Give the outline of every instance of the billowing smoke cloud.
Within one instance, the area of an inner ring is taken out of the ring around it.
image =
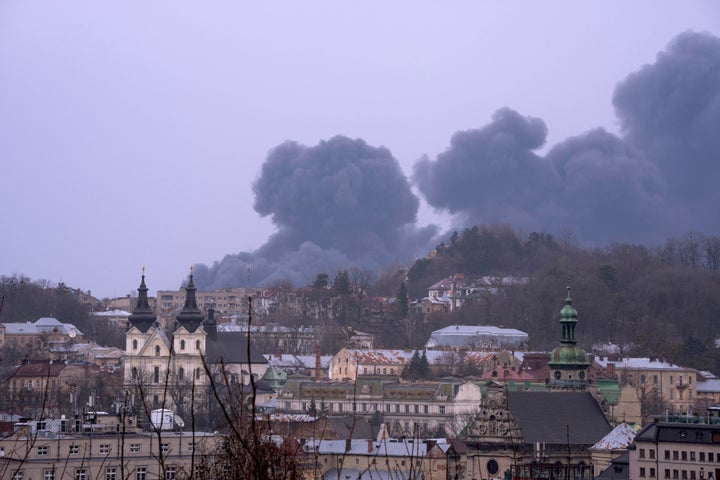
[[[278,230],[257,252],[229,255],[211,267],[198,266],[195,271],[196,281],[201,288],[216,288],[249,284],[256,285],[270,284],[277,280],[288,279],[297,285],[306,285],[315,273],[326,272],[332,276],[338,269],[355,267],[375,270],[397,260],[404,261],[426,252],[436,231],[434,227],[418,229],[414,226],[419,203],[397,161],[388,149],[369,146],[364,141],[338,136],[309,148],[294,142],[283,143],[271,151],[253,188],[256,197],[255,210],[262,215],[271,217]]]
[[[547,128],[542,120],[530,117],[524,117],[512,110],[505,108],[495,112],[492,123],[481,129],[458,132],[453,135],[449,149],[439,155],[433,163],[427,158],[422,159],[415,165],[413,179],[432,206],[445,209],[454,214],[462,214],[464,224],[504,222],[516,225],[533,225],[540,229],[539,213],[555,207],[547,204],[548,194],[559,186],[559,179],[551,164],[533,152],[545,143]]]
[[[657,241],[669,234],[680,234],[688,229],[717,230],[720,220],[720,137],[717,133],[720,123],[720,40],[708,34],[686,33],[676,38],[654,63],[629,76],[617,86],[613,101],[622,125],[622,139],[599,128],[555,145],[543,158],[533,153],[545,141],[546,129],[542,120],[522,116],[506,108],[497,111],[490,124],[478,130],[459,132],[454,135],[449,148],[432,161],[424,157],[416,163],[413,179],[431,206],[465,216],[465,223],[506,222],[519,227],[549,231],[572,230],[584,242],[602,244],[611,241]]]
[[[678,36],[669,45],[666,51],[660,53],[655,62],[630,75],[616,87],[613,98],[613,103],[626,139],[643,153],[659,170],[666,182],[669,203],[681,212],[674,218],[685,229],[720,225],[720,111],[720,39],[709,34],[687,32]]]
[[[709,34],[685,33],[675,38],[656,60],[619,82],[612,100],[621,125],[621,137],[599,128],[564,140],[542,155],[537,152],[546,142],[547,127],[541,119],[524,116],[508,108],[499,109],[486,127],[454,133],[448,149],[433,160],[426,157],[416,162],[412,179],[432,207],[449,212],[466,225],[499,222],[530,230],[557,232],[569,229],[584,243],[601,245],[613,241],[660,242],[669,235],[680,235],[691,229],[716,234],[720,225],[720,39]],[[197,266],[196,281],[203,288],[266,284],[286,278],[301,286],[318,272],[334,273],[338,268],[358,267],[374,269],[423,254],[432,243],[435,227],[415,228],[418,200],[389,150],[370,146],[362,141],[338,136],[311,148],[290,141],[275,148],[268,157],[254,186],[257,213],[271,216],[278,230],[257,252],[229,255],[211,267]]]

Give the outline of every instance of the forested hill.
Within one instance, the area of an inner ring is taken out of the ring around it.
[[[681,239],[669,239],[661,247],[623,244],[614,244],[604,248],[583,248],[570,238],[558,240],[547,234],[531,233],[526,239],[507,226],[477,226],[452,235],[448,242],[439,245],[428,257],[418,260],[408,271],[408,289],[412,297],[421,298],[427,295],[427,287],[440,279],[456,273],[463,273],[467,276],[518,275],[531,278],[528,284],[505,289],[505,295],[488,296],[486,304],[469,309],[462,320],[518,328],[529,333],[533,348],[552,348],[559,340],[558,313],[562,305],[566,285],[571,285],[573,302],[579,313],[578,340],[586,349],[594,344],[610,342],[623,345],[626,353],[663,356],[693,366],[719,369],[720,363],[714,342],[720,335],[720,237],[690,233]]]

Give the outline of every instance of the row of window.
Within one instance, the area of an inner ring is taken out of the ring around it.
[[[50,446],[37,446],[37,456],[46,456],[50,455]],[[111,444],[99,444],[99,454],[107,454],[111,453]],[[76,444],[71,444],[68,448],[68,454],[75,455],[80,453],[80,446]],[[132,453],[137,453],[141,452],[141,443],[131,443],[128,450]],[[166,454],[170,452],[170,447],[169,443],[160,443],[160,451]],[[196,449],[196,442],[188,443],[188,452],[191,453]]]
[[[430,414],[430,406],[426,404],[425,405],[413,404],[394,404],[386,403],[384,406],[385,413],[426,414]],[[379,403],[374,403],[360,402],[359,407],[361,412],[369,412],[379,411]],[[336,403],[330,402],[326,405],[329,411],[343,412],[345,405],[341,402]],[[446,405],[438,405],[438,414],[442,415],[446,414]],[[285,410],[292,411],[292,402],[286,400],[285,405]],[[302,411],[308,411],[308,402],[302,402]],[[351,408],[353,412],[358,412],[358,403],[353,403]],[[316,407],[320,408],[321,404]]]
[[[158,358],[161,354],[161,345],[156,345],[154,351],[154,355]],[[133,350],[138,350],[139,343],[137,339],[133,339],[132,346]],[[182,351],[186,349],[186,342],[184,339],[180,341],[180,350]],[[196,350],[201,350],[201,340],[196,340],[195,346]]]
[[[115,467],[106,467],[104,480],[119,480],[119,468]],[[85,468],[76,468],[74,476],[74,480],[90,480],[89,469]],[[59,479],[62,472],[59,472],[54,469],[45,469],[43,472],[43,480],[52,480]],[[165,469],[165,480],[173,480],[177,477],[178,469],[176,466],[167,466]],[[147,467],[135,467],[135,480],[147,480],[148,476]],[[12,480],[25,480],[25,474],[24,470],[18,470],[14,472]],[[199,470],[196,469],[195,478],[199,478]],[[104,478],[99,476],[96,478]]]

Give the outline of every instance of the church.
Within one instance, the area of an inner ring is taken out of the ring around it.
[[[524,390],[508,391],[506,384],[490,380],[487,384],[480,411],[461,436],[466,448],[465,478],[493,478],[497,477],[571,479],[579,480],[592,478],[590,447],[610,432],[611,428],[598,402],[587,389],[587,370],[590,364],[586,352],[576,345],[575,330],[577,323],[577,312],[573,306],[569,286],[565,304],[560,312],[561,342],[552,352],[549,364],[551,374],[543,388],[529,387]]]
[[[264,392],[261,379],[267,369],[268,361],[252,347],[247,334],[238,332],[218,332],[213,310],[209,310],[207,317],[198,307],[192,272],[187,285],[185,303],[176,320],[171,332],[166,332],[160,325],[148,302],[148,290],[143,273],[138,292],[137,304],[132,314],[128,317],[129,325],[126,336],[124,384],[126,395],[124,406],[130,411],[141,414],[157,409],[171,409],[182,419],[193,419],[195,424],[211,426],[219,414],[218,401],[232,401],[247,405],[255,399],[255,405],[266,399],[260,397]]]

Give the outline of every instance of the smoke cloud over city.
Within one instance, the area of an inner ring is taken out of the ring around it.
[[[453,215],[457,228],[482,223],[506,223],[526,231],[573,232],[583,244],[602,245],[615,241],[658,243],[670,235],[681,235],[691,229],[716,234],[720,225],[720,41],[710,34],[687,32],[677,36],[655,60],[618,82],[612,100],[620,127],[619,136],[600,127],[556,143],[544,154],[539,152],[546,142],[548,128],[544,121],[506,107],[497,110],[487,125],[453,134],[448,148],[434,158],[426,157],[417,160],[410,178],[429,205],[439,212]],[[304,285],[318,272],[334,273],[337,269],[354,267],[374,269],[425,254],[439,240],[437,226],[416,226],[419,199],[389,149],[367,145],[363,140],[338,136],[310,147],[287,141],[271,150],[254,185],[256,212],[270,217],[278,230],[256,251],[229,255],[211,266],[196,266],[196,283],[206,289],[248,284],[260,285],[287,278],[297,285]]]

